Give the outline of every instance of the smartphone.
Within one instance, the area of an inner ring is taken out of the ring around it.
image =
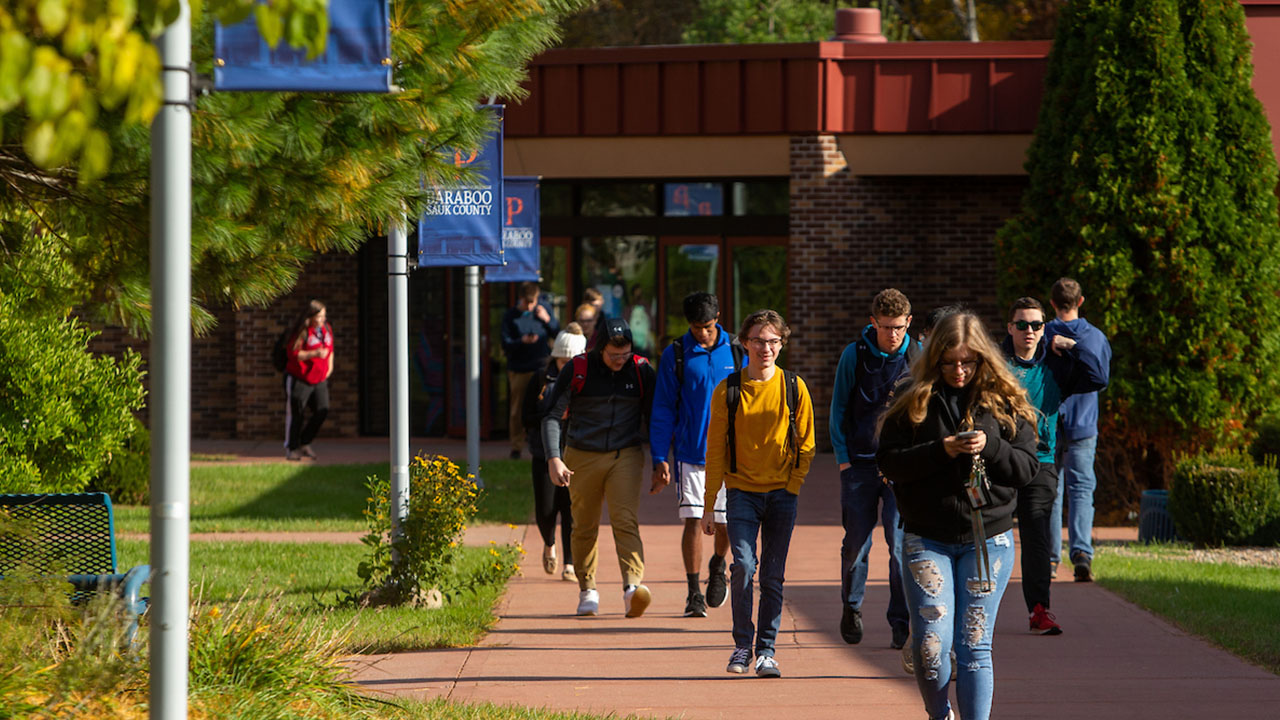
[[[974,430],[970,430],[957,433],[956,438],[962,440],[966,440],[974,438],[979,434],[979,431]]]

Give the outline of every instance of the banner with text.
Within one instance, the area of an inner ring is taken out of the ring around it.
[[[502,231],[504,220],[503,179],[503,133],[502,129],[503,105],[488,106],[496,114],[497,126],[482,147],[476,150],[452,150],[453,161],[458,168],[466,167],[476,172],[480,182],[472,186],[434,190],[434,199],[418,222],[418,267],[470,266],[503,265]]]
[[[538,177],[506,177],[504,181],[504,196],[505,208],[502,237],[505,265],[485,267],[485,282],[507,282],[540,281],[540,186]]]

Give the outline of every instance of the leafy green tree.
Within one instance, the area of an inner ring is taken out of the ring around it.
[[[0,492],[73,492],[83,490],[134,432],[133,410],[140,408],[143,398],[139,355],[130,352],[120,359],[91,354],[86,347],[92,333],[77,319],[41,307],[32,300],[33,275],[49,269],[29,264],[0,268]]]
[[[1045,94],[1027,165],[1031,181],[1020,213],[1001,230],[996,241],[1000,297],[1005,301],[1024,294],[1043,296],[1057,276],[1074,276],[1086,290],[1088,318],[1110,336],[1114,352],[1111,387],[1103,394],[1101,440],[1117,457],[1113,479],[1136,488],[1164,486],[1173,452],[1243,444],[1252,421],[1275,402],[1280,382],[1280,229],[1277,217],[1277,168],[1265,115],[1251,88],[1252,63],[1242,8],[1235,0],[1077,0],[1065,7],[1048,65]]]
[[[79,184],[86,185],[107,172],[111,153],[108,115],[118,110],[125,123],[147,125],[162,103],[161,60],[150,40],[176,19],[180,8],[178,0],[8,0],[0,6],[0,118],[17,108],[24,116],[21,126],[22,148],[33,164],[46,170],[76,161]],[[299,0],[259,4],[242,0],[210,0],[212,13],[224,22],[235,23],[254,13],[266,39],[274,46],[282,38],[314,56],[323,50],[327,29],[326,0]],[[1,136],[6,146],[19,132],[10,125]],[[191,6],[198,18],[202,4],[197,0]]]
[[[826,39],[834,33],[834,4],[823,0],[702,0],[698,17],[686,27],[682,37],[685,43],[750,43],[773,42],[809,42]]]
[[[475,146],[492,123],[476,102],[492,96],[518,98],[528,59],[555,41],[557,20],[582,5],[582,0],[404,0],[392,4],[393,79],[401,91],[385,94],[216,93],[200,98],[193,119],[193,320],[199,330],[213,322],[205,306],[262,305],[290,290],[304,263],[318,252],[353,249],[402,211],[416,217],[425,207],[430,186],[457,182],[461,176],[440,151],[447,146]],[[54,306],[80,305],[90,317],[146,332],[149,320],[149,129],[119,107],[98,112],[97,125],[105,133],[112,153],[104,175],[89,185],[75,166],[52,167],[10,141],[27,125],[30,103],[10,109],[0,120],[0,180],[9,190],[0,194],[0,237],[11,258],[28,253],[41,254],[40,262],[60,264],[65,283],[45,286],[36,299]],[[193,27],[193,55],[198,73],[212,74],[212,13],[203,13]],[[131,29],[145,36],[144,16],[136,16]],[[312,1],[274,4],[294,12]],[[54,243],[34,243],[34,238],[56,238]],[[244,2],[221,0],[216,7]]]

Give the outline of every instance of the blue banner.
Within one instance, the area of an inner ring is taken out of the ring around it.
[[[490,266],[485,268],[485,282],[507,282],[540,281],[540,189],[538,177],[506,177],[504,181],[504,196],[505,210],[502,231],[502,243],[506,264],[502,266]]]
[[[391,90],[391,49],[388,0],[328,0],[329,31],[325,52],[313,60],[307,59],[305,50],[292,48],[282,40],[273,51],[261,37],[254,16],[232,26],[215,25],[215,57],[214,78],[215,90],[223,91],[371,92],[385,93]]]
[[[503,105],[488,106],[496,115],[498,125],[479,150],[455,150],[451,152],[455,166],[473,169],[481,180],[474,186],[434,190],[435,198],[418,222],[418,267],[470,266],[494,266],[504,264],[502,237],[504,210],[502,171],[503,167]]]

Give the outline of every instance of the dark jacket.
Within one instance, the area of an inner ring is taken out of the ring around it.
[[[534,458],[545,462],[545,453],[542,436],[541,424],[550,406],[550,391],[553,387],[559,372],[556,362],[553,360],[548,362],[545,372],[535,373],[527,386],[521,409],[522,424],[526,429],[526,438],[530,453]]]
[[[1078,343],[1061,355],[1051,351],[1049,337],[1042,337],[1031,360],[1025,361],[1015,355],[1011,337],[1005,336],[1001,346],[1012,371],[1027,391],[1029,401],[1041,414],[1038,429],[1038,457],[1042,463],[1051,463],[1055,461],[1058,415],[1061,402],[1069,396],[1104,389],[1109,379],[1109,358],[1106,364],[1086,345]]]
[[[1098,392],[1094,390],[1066,397],[1060,407],[1060,425],[1065,440],[1069,442],[1083,440],[1097,435],[1098,405]],[[1050,342],[1056,334],[1072,338],[1098,358],[1104,379],[1109,381],[1109,371],[1112,351],[1106,336],[1083,317],[1067,322],[1055,318],[1047,324],[1045,334],[1046,342]]]
[[[533,311],[524,311],[517,307],[509,308],[503,316],[501,327],[501,337],[503,348],[508,360],[508,370],[515,372],[539,371],[543,369],[550,354],[549,340],[554,338],[559,331],[559,324],[552,309],[539,299],[539,303],[547,312],[551,321],[545,323],[538,319]],[[538,336],[538,341],[530,344],[523,343],[522,337],[526,334],[532,334]]]
[[[574,363],[564,366],[550,393],[550,405],[542,422],[543,444],[548,459],[561,456],[561,418],[568,409],[567,445],[576,449],[595,452],[614,451],[640,445],[645,442],[656,377],[652,366],[643,360],[638,364],[632,358],[617,372],[612,371],[604,362],[599,350],[586,353],[587,372],[580,391],[573,390]]]
[[[874,460],[876,453],[876,432],[880,417],[892,398],[896,383],[909,372],[909,357],[919,349],[919,342],[907,334],[899,348],[889,355],[879,349],[873,325],[867,324],[858,340],[846,346],[838,362],[829,413],[829,435],[838,464],[854,461]]]
[[[972,458],[968,456],[948,457],[941,438],[956,434],[958,424],[935,389],[930,399],[926,416],[919,425],[912,425],[904,414],[886,420],[881,430],[877,459],[883,476],[891,482],[906,532],[946,543],[973,543],[971,506],[964,488],[972,466]],[[1032,426],[1019,417],[1014,435],[1006,432],[989,412],[979,411],[974,416],[974,429],[985,430],[988,442],[981,454],[991,484],[992,504],[981,510],[985,531],[988,538],[1011,529],[1018,489],[1028,484],[1037,473],[1036,442]]]

